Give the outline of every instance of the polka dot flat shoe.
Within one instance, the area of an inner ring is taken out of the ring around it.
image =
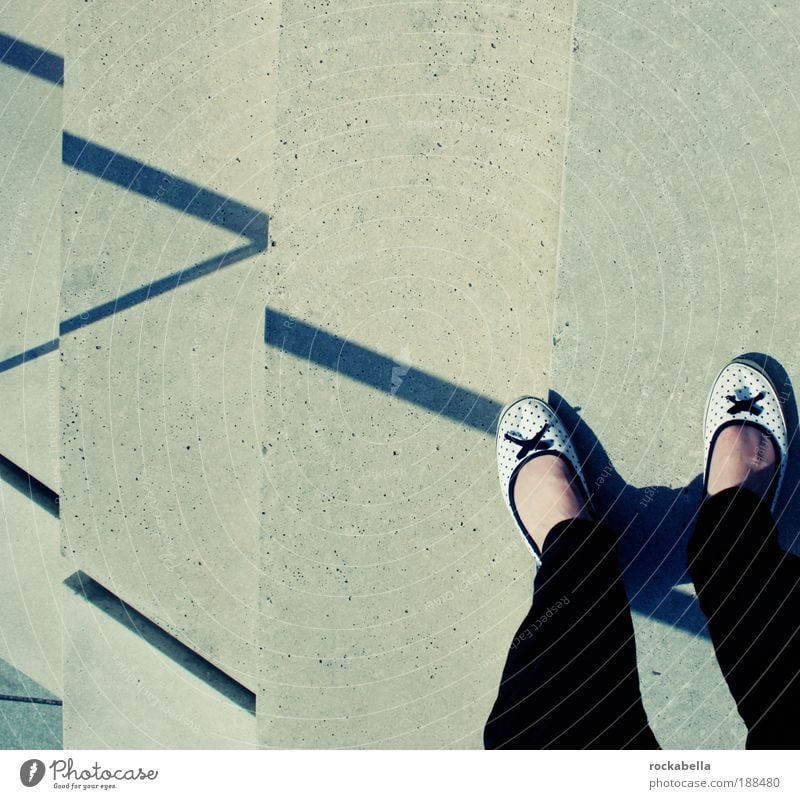
[[[788,450],[788,438],[787,427],[778,391],[761,366],[747,359],[737,358],[725,366],[719,374],[711,390],[706,410],[704,426],[705,469],[703,491],[705,496],[707,489],[711,457],[717,437],[726,427],[744,422],[766,431],[770,436],[776,448],[778,464],[770,489],[765,498],[770,510],[774,510],[786,469]]]
[[[501,488],[506,504],[535,560],[537,566],[541,565],[541,552],[521,521],[514,502],[514,487],[517,476],[523,467],[534,458],[543,455],[556,453],[567,460],[578,477],[587,499],[590,495],[577,456],[566,428],[553,409],[545,401],[527,396],[510,403],[502,412],[498,423],[496,444],[498,471]]]

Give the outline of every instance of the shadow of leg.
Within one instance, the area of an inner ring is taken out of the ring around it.
[[[677,488],[662,486],[637,487],[627,482],[617,470],[611,458],[590,426],[583,420],[578,407],[572,405],[558,392],[550,391],[549,401],[558,411],[584,460],[583,466],[598,519],[620,533],[619,551],[620,563],[631,607],[636,612],[670,626],[683,629],[695,636],[707,636],[704,619],[695,602],[675,592],[674,587],[686,579],[686,549],[690,531],[694,526],[702,488],[702,475],[697,476],[688,486]]]

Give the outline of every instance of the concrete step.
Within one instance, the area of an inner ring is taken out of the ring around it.
[[[275,151],[274,263],[267,298],[266,516],[262,552],[261,688],[258,705],[261,745],[283,747],[479,747],[507,647],[530,602],[531,564],[497,493],[492,435],[497,409],[513,395],[546,390],[572,3],[532,3],[517,9],[496,6],[404,4],[369,8],[350,2],[326,8],[300,1],[283,6]]]
[[[251,396],[260,365],[270,179],[271,69],[277,24],[274,12],[244,12],[234,1],[198,7],[188,14],[147,4],[120,14],[118,8],[71,4],[66,40],[64,237],[66,242],[62,296],[63,542],[81,569],[181,644],[252,691],[256,688],[257,543],[261,478],[260,418],[264,405]],[[247,746],[251,716],[225,699],[204,700],[203,688],[148,650],[153,645],[114,628],[106,633],[130,654],[133,674],[121,676],[114,649],[100,648],[92,636],[110,622],[86,608],[72,617],[67,632],[65,736],[70,746]],[[175,723],[175,700],[195,728]],[[140,664],[147,681],[137,693]]]
[[[61,641],[62,617],[60,603],[61,582],[69,573],[68,560],[61,557],[59,546],[59,523],[51,508],[42,507],[28,495],[25,485],[9,483],[5,474],[0,473],[0,531],[0,658],[49,692],[41,696],[61,698],[63,693]]]
[[[58,485],[58,357],[55,351],[58,328],[58,308],[61,223],[61,132],[62,92],[58,82],[63,70],[62,58],[51,53],[62,53],[63,9],[52,4],[38,3],[35,9],[20,6],[4,9],[0,42],[0,121],[5,132],[0,148],[0,173],[3,183],[0,211],[4,223],[0,241],[0,438],[0,454],[57,491]]]
[[[67,580],[63,602],[65,616],[64,635],[64,744],[66,748],[90,749],[147,748],[186,749],[244,749],[256,746],[254,696],[102,587],[79,571]]]
[[[792,89],[800,78],[800,65],[792,57],[800,20],[792,3],[776,3],[767,11],[745,2],[726,3],[725,14],[705,4],[682,8],[639,2],[620,7],[594,2],[578,3],[553,356],[553,387],[569,406],[580,406],[583,444],[593,451],[589,478],[597,487],[597,500],[624,535],[622,554],[635,618],[644,699],[660,743],[669,749],[742,747],[745,733],[719,671],[696,601],[686,593],[686,541],[700,496],[703,415],[708,391],[719,369],[732,357],[748,351],[770,352],[789,372],[776,374],[787,395],[800,366],[794,298],[800,289],[796,227],[800,201],[791,175],[800,155],[797,104]],[[796,495],[780,513],[788,535],[796,532],[800,506]],[[786,485],[796,484],[796,464]]]

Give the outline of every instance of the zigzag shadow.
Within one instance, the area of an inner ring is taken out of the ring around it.
[[[63,136],[62,162],[73,169],[84,172],[207,223],[224,229],[245,239],[248,243],[166,276],[62,321],[60,325],[60,335],[64,335],[177,288],[182,285],[235,264],[267,249],[269,220],[267,214],[216,192],[157,169],[137,160],[64,131]]]
[[[62,162],[67,166],[90,174],[178,211],[234,233],[245,239],[248,243],[199,262],[61,321],[58,335],[63,336],[173,290],[181,286],[245,260],[268,248],[269,215],[231,198],[187,181],[65,131],[62,138]],[[54,339],[0,361],[0,374],[59,349],[59,339]]]

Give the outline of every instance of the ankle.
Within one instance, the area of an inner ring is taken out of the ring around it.
[[[731,488],[743,488],[763,497],[769,489],[777,467],[777,450],[769,434],[761,428],[745,424],[727,426],[718,436],[711,457],[707,490],[709,495],[714,495]]]
[[[521,522],[541,552],[548,534],[558,525],[572,519],[592,520],[591,512],[580,481],[566,460],[555,454],[537,456],[524,466],[517,477],[514,489],[514,499]]]

